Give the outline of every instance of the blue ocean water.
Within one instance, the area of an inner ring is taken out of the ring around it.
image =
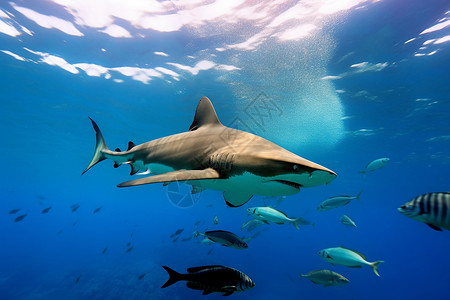
[[[54,0],[5,2],[0,4],[0,62],[2,161],[0,216],[0,299],[222,299],[220,294],[203,295],[180,282],[161,290],[168,277],[163,264],[183,273],[188,267],[220,264],[241,270],[257,284],[253,289],[230,296],[237,299],[443,299],[447,296],[449,232],[436,232],[424,224],[402,216],[396,209],[419,194],[448,190],[448,169],[450,162],[450,86],[449,65],[450,7],[447,1],[219,1],[72,1]],[[208,190],[192,195],[188,184],[152,185],[119,189],[115,185],[131,179],[127,165],[114,170],[112,161],[104,161],[80,177],[92,157],[96,137],[88,116],[97,122],[109,147],[125,149],[129,140],[137,144],[189,130],[200,97],[209,96],[223,124],[260,135],[301,156],[325,166],[339,174],[331,184],[302,189],[298,194],[284,198],[276,208],[293,217],[303,217],[314,222],[316,226],[264,225],[250,232],[240,229],[249,218],[246,208],[276,204],[281,199],[256,196],[240,208],[228,208],[220,191]],[[358,269],[328,264],[317,255],[320,250],[341,245],[364,253],[369,261],[383,260],[377,278],[369,267]],[[227,230],[251,239],[247,250],[200,244],[201,237],[191,238],[194,231]],[[351,281],[345,286],[324,288],[298,276],[317,269],[330,269],[343,275]],[[361,200],[326,212],[317,212],[317,204],[330,197],[345,194],[354,196],[362,191]],[[365,176],[359,173],[370,161],[382,157],[390,158],[388,165]],[[338,219],[345,213],[357,223],[357,228],[346,228]],[[178,236],[169,237],[180,228],[185,230]],[[16,217],[26,214],[23,220],[15,222]],[[47,214],[41,211],[51,206]]]

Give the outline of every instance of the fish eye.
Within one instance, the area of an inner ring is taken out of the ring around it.
[[[293,168],[293,170],[297,170],[298,169],[298,165],[294,165]]]
[[[402,209],[406,209],[406,205],[402,205],[400,208]]]

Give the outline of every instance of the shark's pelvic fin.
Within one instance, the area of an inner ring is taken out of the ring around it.
[[[228,206],[233,207],[238,207],[243,205],[249,201],[252,197],[253,195],[240,192],[241,191],[225,191],[223,194],[225,200]]]
[[[194,131],[201,127],[201,126],[210,125],[222,125],[219,120],[216,113],[214,108],[210,100],[206,97],[202,97],[197,107],[193,122],[189,128],[189,131]]]
[[[220,179],[219,173],[215,170],[211,168],[208,168],[203,170],[181,170],[175,171],[153,176],[148,177],[124,182],[119,184],[118,187],[125,187],[141,185],[156,183],[166,182],[181,181],[200,180],[205,179]]]
[[[96,132],[96,145],[94,155],[90,163],[87,168],[83,171],[82,175],[87,172],[90,168],[101,161],[105,159],[104,155],[102,151],[104,150],[108,150],[102,134],[97,124],[89,117]]]

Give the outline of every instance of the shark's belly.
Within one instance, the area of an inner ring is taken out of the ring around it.
[[[205,180],[192,181],[188,183],[202,188],[223,191],[241,192],[250,195],[273,196],[286,196],[295,194],[299,192],[299,189],[273,180],[275,180],[274,178],[257,176],[247,172],[242,175],[233,176],[228,179]]]

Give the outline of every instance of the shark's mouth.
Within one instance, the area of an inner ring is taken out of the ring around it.
[[[300,190],[300,187],[302,187],[302,185],[298,183],[290,181],[284,180],[273,180],[273,181],[281,183],[298,189]]]

